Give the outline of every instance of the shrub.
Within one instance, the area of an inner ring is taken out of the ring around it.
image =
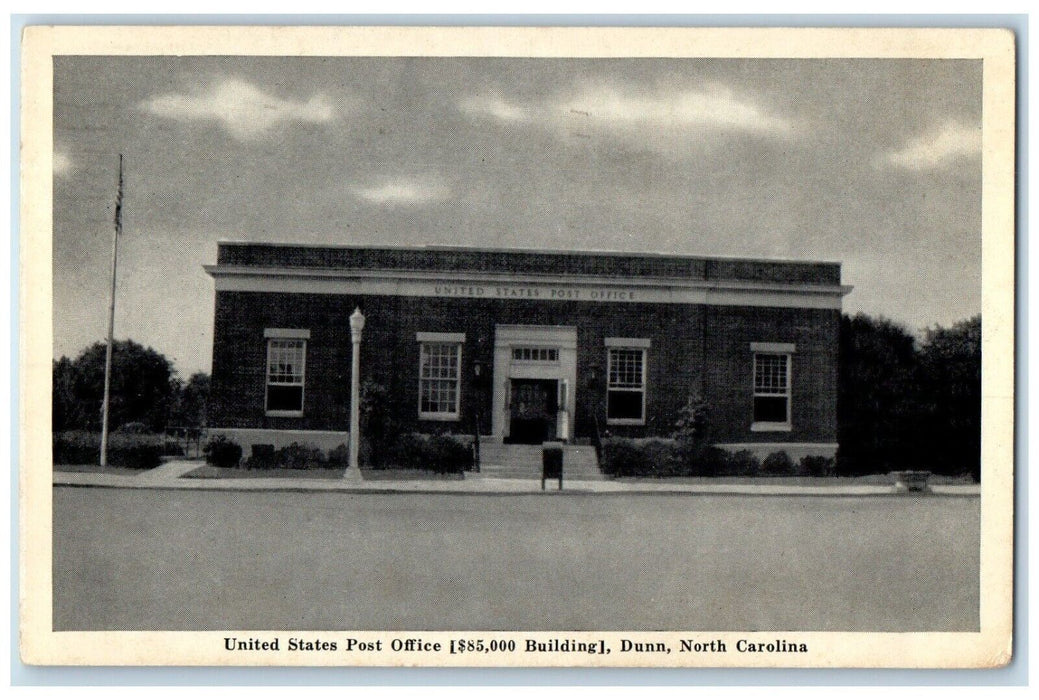
[[[126,433],[114,433],[109,436],[107,455],[108,465],[137,469],[151,469],[161,465],[162,447],[157,436]],[[53,460],[54,464],[98,464],[100,460],[100,434],[86,431],[71,431],[62,433],[55,433],[52,438]]]
[[[787,476],[794,475],[796,471],[795,465],[787,452],[783,451],[777,451],[768,455],[761,464],[761,469],[764,474],[776,476]]]
[[[619,477],[641,475],[645,470],[646,459],[645,454],[632,440],[621,438],[610,438],[603,441],[602,448],[602,456],[600,468],[605,474]]]
[[[244,461],[243,466],[247,469],[265,470],[275,468],[277,464],[275,448],[273,444],[252,444],[251,449],[250,456]]]
[[[822,477],[834,475],[835,469],[835,459],[816,455],[807,455],[800,460],[799,465],[799,471],[802,475]]]
[[[691,445],[705,445],[708,439],[709,421],[709,412],[707,404],[698,392],[690,395],[686,403],[679,411],[679,418],[676,422],[673,437],[680,443]]]
[[[264,470],[275,469],[292,469],[296,470],[317,469],[322,469],[330,466],[334,467],[340,465],[329,465],[324,452],[313,445],[294,442],[276,450],[273,444],[254,444],[249,458],[245,459],[244,466],[248,469]],[[343,449],[343,467],[348,461],[348,451],[344,444],[335,450]]]
[[[375,465],[370,465],[376,468],[406,468],[433,471],[439,473],[459,473],[472,467],[473,457],[470,446],[449,435],[435,435],[431,437],[415,433],[406,433],[399,436],[385,451],[385,458]]]
[[[428,451],[429,469],[438,473],[458,473],[472,467],[473,459],[471,448],[448,435],[435,435],[428,441]]]
[[[425,437],[416,433],[405,433],[398,436],[396,440],[388,445],[385,451],[385,458],[377,463],[372,463],[369,455],[364,455],[366,464],[376,469],[397,467],[402,468],[422,468],[425,445]]]
[[[242,447],[222,434],[211,439],[205,446],[203,450],[207,463],[219,467],[234,467],[238,465],[242,457]]]
[[[659,439],[636,440],[624,438],[611,438],[603,441],[602,458],[600,468],[606,474],[614,476],[644,476],[661,477],[683,475],[687,474],[681,446],[673,440]]]
[[[717,455],[718,461],[715,468],[715,476],[756,476],[762,469],[761,463],[752,451],[746,450],[741,450],[735,453],[719,450]]]
[[[130,422],[124,424],[117,429],[117,432],[132,434],[147,434],[151,433],[149,426],[142,422],[136,421]]]
[[[345,468],[349,466],[349,447],[345,444],[341,444],[328,452],[327,459],[328,468]]]
[[[648,439],[640,445],[644,455],[643,461],[644,475],[654,477],[663,477],[684,475],[683,466],[678,445],[674,441],[659,439]]]
[[[310,445],[294,442],[278,450],[275,454],[275,460],[278,466],[285,468],[301,470],[306,469],[316,469],[325,467],[325,456],[322,450]]]

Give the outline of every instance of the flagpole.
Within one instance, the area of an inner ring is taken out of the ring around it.
[[[111,271],[111,287],[105,367],[104,390],[102,416],[102,429],[99,464],[103,467],[107,465],[107,455],[109,424],[109,409],[114,326],[114,318],[116,295],[116,280],[118,239],[122,229],[123,167],[123,156],[119,153],[119,177],[114,220]]]

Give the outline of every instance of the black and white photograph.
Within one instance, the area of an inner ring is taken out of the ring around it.
[[[94,31],[39,27],[24,40],[23,104],[23,266],[23,351],[38,382],[23,381],[22,541],[23,655],[27,663],[513,666],[1000,666],[1010,660],[1013,391],[1013,35],[995,30],[772,30],[590,30],[199,28]]]

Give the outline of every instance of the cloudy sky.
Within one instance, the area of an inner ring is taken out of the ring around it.
[[[215,262],[216,242],[223,239],[342,244],[449,245],[602,250],[840,261],[844,282],[855,286],[844,309],[888,316],[914,330],[962,319],[981,311],[981,62],[948,60],[524,59],[57,57],[54,63],[54,356],[73,355],[105,336],[112,222],[119,152],[126,165],[124,234],[120,241],[116,335],[152,346],[174,360],[182,376],[211,367],[213,286],[201,265]]]

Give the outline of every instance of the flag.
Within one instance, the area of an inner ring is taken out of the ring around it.
[[[123,190],[123,159],[122,154],[119,154],[119,175],[117,196],[115,206],[114,222],[115,226],[116,234],[121,234],[122,228],[122,212]]]

